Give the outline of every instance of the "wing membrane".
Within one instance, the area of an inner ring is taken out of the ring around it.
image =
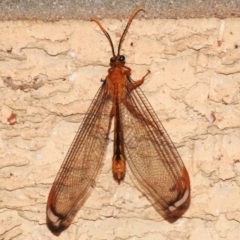
[[[95,179],[101,167],[107,143],[106,137],[108,129],[109,119],[111,108],[111,102],[104,83],[103,83],[92,102],[78,131],[75,137],[55,180],[49,195],[47,209],[48,227],[54,232],[60,232],[69,226],[79,208],[83,205],[89,195],[89,191],[95,183]]]
[[[137,179],[138,187],[143,190],[153,203],[156,209],[163,214],[171,215],[189,199],[190,191],[190,183],[188,174],[184,165],[177,151],[163,126],[148,101],[139,87],[138,88],[134,87],[134,82],[129,78],[129,89],[134,89],[128,91],[126,97],[122,102],[121,107],[121,111],[125,148],[128,164],[135,178]]]

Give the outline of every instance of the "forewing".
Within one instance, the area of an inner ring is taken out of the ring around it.
[[[137,180],[138,185],[152,202],[155,208],[167,217],[178,215],[180,209],[185,208],[190,196],[190,183],[187,171],[176,149],[163,126],[146,98],[140,88],[136,88],[133,81],[129,78],[128,92],[121,105],[122,124],[123,126],[125,152],[128,162],[128,164],[134,176]]]
[[[53,184],[48,198],[47,211],[47,219],[49,228],[57,235],[63,230],[70,225],[76,213],[85,202],[89,194],[89,190],[94,186],[96,177],[101,167],[107,143],[106,137],[108,129],[109,119],[111,108],[111,102],[104,83],[101,88],[100,88],[92,102],[80,127],[74,139],[62,165]]]

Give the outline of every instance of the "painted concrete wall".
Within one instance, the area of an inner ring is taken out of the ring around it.
[[[142,193],[137,190],[127,172],[125,181],[119,185],[113,180],[111,171],[112,141],[109,141],[108,148],[101,174],[91,195],[77,215],[72,225],[57,238],[46,228],[45,213],[47,197],[52,183],[88,107],[101,84],[100,80],[106,76],[111,53],[108,41],[95,23],[80,21],[38,22],[19,21],[15,22],[0,22],[1,33],[0,38],[0,126],[1,130],[0,147],[0,239],[79,239],[83,240],[122,239],[155,239],[237,239],[240,233],[240,119],[240,44],[239,19],[151,20],[135,19],[124,41],[122,52],[126,57],[126,65],[132,69],[132,79],[140,79],[149,69],[152,73],[141,87],[176,146],[189,172],[191,180],[191,205],[183,217],[173,224],[166,222],[154,209]],[[117,20],[103,20],[102,22],[113,38],[113,42],[117,43],[126,22]]]

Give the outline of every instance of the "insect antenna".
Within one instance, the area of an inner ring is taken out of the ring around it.
[[[118,56],[120,55],[120,51],[122,43],[127,32],[130,26],[133,19],[138,12],[142,10],[143,12],[144,10],[144,5],[138,5],[133,11],[129,18],[128,22],[122,35],[120,39],[120,41],[118,47]],[[113,57],[116,57],[114,49],[113,43],[109,34],[104,28],[97,17],[93,17],[92,16],[91,21],[95,21],[103,32],[107,38],[111,46]]]
[[[110,36],[108,33],[101,24],[98,18],[97,17],[93,17],[92,16],[91,21],[95,21],[103,32],[107,38],[111,46],[113,57],[116,57],[113,44]]]
[[[140,11],[144,11],[144,5],[140,5],[136,7],[133,11],[129,18],[128,22],[122,35],[119,42],[118,49],[118,57],[120,54],[121,46],[125,36],[126,35],[129,28],[133,19],[138,12]]]

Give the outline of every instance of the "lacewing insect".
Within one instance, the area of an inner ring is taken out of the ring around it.
[[[179,216],[187,209],[190,199],[190,182],[188,173],[177,151],[163,126],[139,86],[143,83],[150,71],[138,81],[133,81],[131,77],[131,69],[125,65],[125,57],[120,54],[121,46],[133,19],[138,12],[144,9],[139,5],[132,13],[125,29],[120,39],[116,55],[110,36],[97,18],[92,18],[98,25],[107,38],[110,43],[113,57],[110,60],[110,67],[106,77],[94,98],[76,135],[61,167],[53,184],[49,194],[46,211],[48,228],[56,235],[58,235],[71,224],[77,212],[82,206],[88,197],[91,190],[95,184],[95,180],[100,171],[108,141],[107,139],[110,131],[112,122],[114,123],[114,141],[112,165],[113,177],[120,183],[124,178],[126,166],[126,160],[138,187],[150,200],[155,208],[168,220],[168,217]]]

